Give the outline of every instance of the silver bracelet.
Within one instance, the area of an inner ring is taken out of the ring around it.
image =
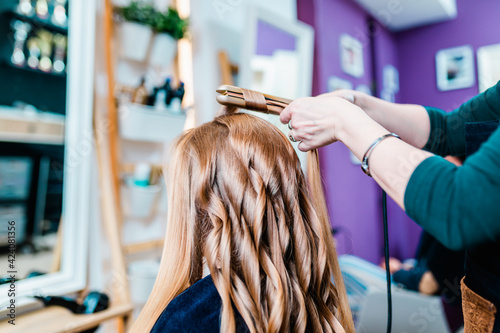
[[[365,174],[371,177],[372,177],[370,172],[369,169],[368,161],[371,154],[374,149],[380,142],[389,137],[395,137],[399,139],[401,139],[397,134],[393,133],[389,133],[380,137],[373,142],[369,147],[365,153],[362,160],[361,168]]]

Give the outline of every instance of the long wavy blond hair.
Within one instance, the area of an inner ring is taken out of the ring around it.
[[[233,305],[241,315],[251,332],[343,332],[355,332],[332,237],[320,178],[317,152],[313,151],[309,157],[308,172],[311,176],[307,184],[295,151],[284,134],[267,122],[249,114],[238,113],[218,117],[213,121],[184,133],[175,144],[168,172],[169,213],[165,241],[159,273],[148,301],[133,327],[131,332],[149,332],[165,308],[176,296],[202,278],[204,258],[222,302],[221,332],[235,332],[236,324]]]

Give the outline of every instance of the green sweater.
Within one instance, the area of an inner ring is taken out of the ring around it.
[[[458,167],[438,156],[429,157],[420,164],[413,173],[406,188],[404,202],[407,214],[415,221],[447,247],[457,250],[500,240],[500,127],[490,137],[475,154],[471,155],[462,166]],[[496,120],[500,119],[500,83],[469,101],[449,114],[434,108],[427,108],[431,125],[430,137],[425,149],[442,156],[465,154],[465,123]]]

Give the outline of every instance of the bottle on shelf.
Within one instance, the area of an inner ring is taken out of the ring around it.
[[[132,102],[134,103],[141,104],[145,104],[147,103],[148,95],[148,91],[146,87],[145,86],[145,77],[143,77],[139,86],[134,91],[132,98]]]
[[[37,35],[39,39],[39,46],[41,54],[40,60],[38,64],[38,68],[42,71],[47,72],[52,72],[52,62],[51,58],[53,47],[53,39],[54,35],[50,32],[43,29],[37,30]]]
[[[170,107],[170,111],[177,114],[182,113],[182,101],[184,97],[185,92],[184,83],[182,82],[181,81],[179,86],[173,94],[172,93],[173,96]]]
[[[167,78],[163,87],[166,93],[166,99],[165,101],[167,106],[170,106],[172,100],[173,94],[171,84],[171,78]]]
[[[146,106],[147,105],[152,106],[154,106],[156,101],[157,95],[159,91],[159,88],[154,86],[153,91],[147,98]]]
[[[35,11],[32,5],[31,0],[19,0],[19,3],[17,7],[17,12],[23,15],[30,17],[34,15]]]
[[[26,19],[15,18],[10,21],[10,26],[14,40],[12,53],[10,56],[10,64],[22,68],[28,68],[47,73],[62,74],[66,71],[67,40],[67,36],[61,33],[55,33],[39,26]]]
[[[66,6],[67,0],[51,0],[52,4],[53,10],[52,8],[51,22],[55,25],[63,27],[67,27],[67,17]]]
[[[168,77],[165,81],[164,85],[159,87],[155,87],[152,94],[148,98],[147,104],[155,107],[159,111],[167,111],[171,102],[172,98],[171,79]]]
[[[20,66],[24,66],[26,61],[25,54],[25,43],[30,31],[32,30],[32,26],[30,24],[17,19],[11,20],[11,28],[14,33],[14,48],[13,52],[11,56],[11,61],[13,65]]]
[[[54,48],[54,54],[53,65],[52,67],[54,72],[59,73],[60,73],[64,72],[66,67],[65,60],[66,55],[67,37],[60,34],[56,34],[53,38]]]
[[[172,82],[171,78],[167,78],[164,85],[159,87],[155,87],[152,93],[147,97],[146,104],[155,107],[159,111],[168,111],[177,114],[182,113],[182,101],[184,97],[185,93],[185,86],[183,82],[180,82],[179,86],[175,90],[172,86]]]
[[[29,67],[33,69],[37,69],[40,57],[41,51],[40,53],[39,41],[38,37],[32,37],[27,41],[26,45],[28,49],[28,58],[27,63]]]
[[[154,106],[158,111],[164,111],[168,110],[168,107],[166,103],[166,98],[167,94],[165,89],[161,88],[160,88],[156,96],[156,98]]]
[[[137,163],[135,166],[134,170],[133,183],[137,186],[145,187],[146,186],[150,185],[150,181],[151,173],[152,169],[150,164],[144,163]]]
[[[37,17],[42,20],[44,20],[48,19],[49,15],[49,8],[47,0],[37,0],[35,5],[35,9]]]
[[[67,12],[67,6],[68,0],[17,0],[19,1],[15,11],[17,15],[34,21],[35,24],[47,24],[50,26],[54,26],[63,28],[67,28],[68,19]]]

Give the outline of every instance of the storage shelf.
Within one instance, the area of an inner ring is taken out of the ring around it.
[[[138,104],[128,103],[120,106],[119,111],[119,121],[121,137],[128,140],[148,142],[172,142],[177,136],[181,134],[185,126],[186,116],[184,113],[178,114],[167,111],[160,111],[154,107]]]
[[[58,25],[56,25],[51,22],[50,21],[41,19],[35,16],[27,16],[12,10],[11,15],[14,17],[20,20],[28,22],[32,24],[38,28],[43,28],[50,31],[55,32],[62,34],[67,35],[68,31],[67,27],[63,27]]]
[[[65,308],[57,306],[51,306],[44,309],[25,314],[19,315],[16,319],[16,326],[10,325],[6,320],[0,321],[0,331],[4,333],[13,332],[33,333],[48,332],[54,333],[73,332],[79,332],[94,327],[107,320],[115,317],[131,315],[132,310],[132,306],[127,304],[116,304],[103,311],[92,314],[74,314]]]
[[[56,145],[63,145],[65,138],[64,134],[65,128],[65,117],[61,115],[45,112],[41,112],[36,114],[26,113],[24,111],[14,108],[0,105],[0,141],[7,142],[26,143]]]
[[[5,142],[24,143],[35,144],[58,145],[64,145],[64,136],[53,135],[33,134],[16,133],[0,132],[0,142]]]
[[[64,79],[67,77],[67,73],[65,71],[60,73],[54,72],[45,72],[38,69],[34,69],[26,65],[20,66],[15,65],[11,62],[7,60],[2,62],[3,63],[7,66],[16,69],[36,74],[45,75],[51,76],[59,78]]]

